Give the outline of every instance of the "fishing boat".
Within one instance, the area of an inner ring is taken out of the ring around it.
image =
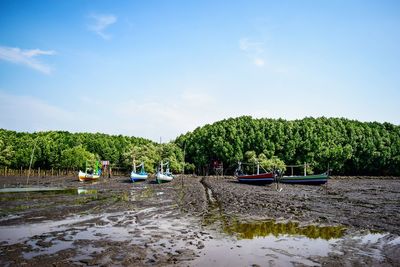
[[[271,172],[260,173],[260,167],[258,161],[257,164],[257,173],[255,174],[250,175],[244,174],[242,170],[241,169],[241,162],[239,162],[239,166],[237,170],[236,168],[235,175],[236,179],[237,178],[239,182],[243,183],[256,184],[270,184],[274,182],[275,180],[275,173]]]
[[[279,180],[280,183],[303,184],[318,185],[324,184],[328,181],[329,177],[329,176],[328,172],[325,173],[316,175],[296,176],[282,176]]]
[[[100,178],[101,172],[101,170],[99,166],[99,162],[97,161],[96,160],[95,165],[94,167],[88,167],[87,161],[86,163],[85,172],[79,170],[79,174],[78,175],[79,181],[96,181]]]
[[[160,168],[156,175],[156,180],[159,184],[172,181],[174,177],[173,176],[169,169],[169,162],[166,163],[166,170],[167,171],[163,172],[163,168],[164,166],[163,161],[161,161]]]
[[[304,165],[290,165],[286,167],[292,167],[292,175],[290,176],[282,176],[278,178],[279,183],[298,184],[319,185],[324,184],[328,181],[329,177],[329,167],[325,173],[314,175],[307,175],[306,170],[308,165],[305,162],[304,167],[304,175],[293,175],[293,167],[299,167]]]
[[[138,174],[136,171],[136,166],[134,162],[133,166],[134,164],[133,169],[130,176],[132,182],[143,181],[147,179],[148,178],[148,174],[145,171],[144,167],[144,163],[143,162],[137,167],[141,167],[141,170]]]

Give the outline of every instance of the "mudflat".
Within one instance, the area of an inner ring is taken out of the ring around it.
[[[303,265],[307,266],[324,265],[330,266],[347,265],[400,266],[400,180],[395,177],[332,177],[326,185],[320,186],[277,184],[258,186],[238,183],[233,177],[209,177],[177,176],[171,183],[158,184],[151,178],[144,182],[133,183],[126,177],[101,178],[97,183],[83,183],[72,177],[30,177],[28,187],[26,177],[0,177],[1,194],[0,241],[0,265],[55,266],[87,265],[122,266],[172,265],[187,266],[227,265],[236,266]]]

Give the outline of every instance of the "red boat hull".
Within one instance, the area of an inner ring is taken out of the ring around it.
[[[238,181],[242,183],[261,184],[269,184],[275,181],[275,175],[272,173],[261,173],[263,174],[245,175],[241,175],[237,176]]]

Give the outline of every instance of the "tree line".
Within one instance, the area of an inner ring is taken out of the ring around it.
[[[185,160],[197,166],[198,172],[204,172],[208,163],[213,160],[221,160],[228,171],[232,171],[239,161],[257,158],[263,160],[272,158],[276,165],[280,165],[282,160],[286,165],[299,165],[308,163],[314,172],[323,172],[330,168],[334,174],[343,175],[400,175],[400,127],[389,123],[363,122],[341,118],[306,118],[298,120],[268,119],[255,119],[249,116],[226,119],[212,124],[197,128],[192,132],[179,136],[175,141],[185,152]]]
[[[158,163],[162,160],[169,159],[171,169],[175,172],[181,172],[183,169],[183,155],[181,150],[175,143],[159,144],[143,138],[131,137],[119,135],[110,135],[98,133],[72,133],[65,131],[52,131],[31,133],[10,131],[11,130],[0,129],[0,166],[16,169],[29,167],[32,153],[33,153],[32,164],[32,168],[36,168],[49,169],[53,168],[81,170],[85,168],[86,162],[90,162],[102,160],[108,160],[113,168],[131,169],[134,157],[137,163],[144,162],[147,171],[153,174]]]
[[[153,173],[161,160],[168,160],[173,173],[196,173],[201,175],[213,172],[211,162],[217,161],[223,163],[225,174],[232,174],[237,166],[238,161],[254,165],[257,161],[265,168],[277,168],[284,169],[285,165],[300,165],[308,162],[313,172],[323,172],[330,168],[334,174],[343,175],[400,175],[400,127],[389,123],[363,122],[341,118],[306,118],[299,120],[267,119],[255,119],[248,116],[227,119],[200,127],[191,132],[181,135],[170,143],[158,144],[147,139],[127,136],[96,133],[71,133],[64,131],[53,131],[29,133],[0,129],[0,166],[17,169],[29,167],[32,152],[35,147],[32,167],[46,169],[57,168],[76,169],[83,168],[86,160],[109,160],[114,167],[131,169],[133,157],[139,162],[144,162],[148,172]],[[251,167],[246,167],[248,172],[252,172]]]

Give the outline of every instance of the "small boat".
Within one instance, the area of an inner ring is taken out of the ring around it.
[[[99,163],[97,160],[94,168],[90,167],[87,166],[87,161],[86,164],[85,172],[81,171],[80,170],[78,176],[79,180],[80,181],[97,181],[100,177],[101,173],[101,169],[99,167]]]
[[[329,170],[324,173],[315,175],[307,175],[306,172],[307,164],[304,164],[304,175],[293,175],[293,167],[298,167],[303,165],[297,165],[287,166],[292,168],[292,175],[290,176],[282,176],[277,179],[281,183],[299,184],[318,185],[324,184],[328,181],[329,177]]]
[[[237,170],[235,172],[235,176],[238,180],[238,181],[242,183],[257,184],[270,184],[274,182],[275,180],[275,174],[272,172],[260,173],[259,167],[259,163],[257,161],[257,173],[255,174],[249,175],[243,174],[242,170],[241,169],[241,162],[239,162],[239,166]]]
[[[91,173],[87,170],[86,172],[79,171],[79,181],[96,181],[98,180],[100,176],[99,174]]]
[[[144,168],[144,164],[143,162],[137,167],[141,167],[141,170],[138,174],[136,171],[136,166],[134,162],[134,166],[130,176],[132,182],[143,181],[147,179],[148,178],[148,174],[145,172]]]
[[[160,168],[156,175],[156,181],[160,184],[165,182],[169,182],[172,181],[174,177],[173,176],[169,169],[169,162],[166,163],[166,170],[167,171],[163,172],[163,163],[161,160]]]
[[[316,175],[296,176],[282,176],[282,177],[278,179],[280,183],[285,183],[300,184],[304,184],[317,185],[324,184],[328,181],[329,177],[329,176],[328,172],[325,173]]]

